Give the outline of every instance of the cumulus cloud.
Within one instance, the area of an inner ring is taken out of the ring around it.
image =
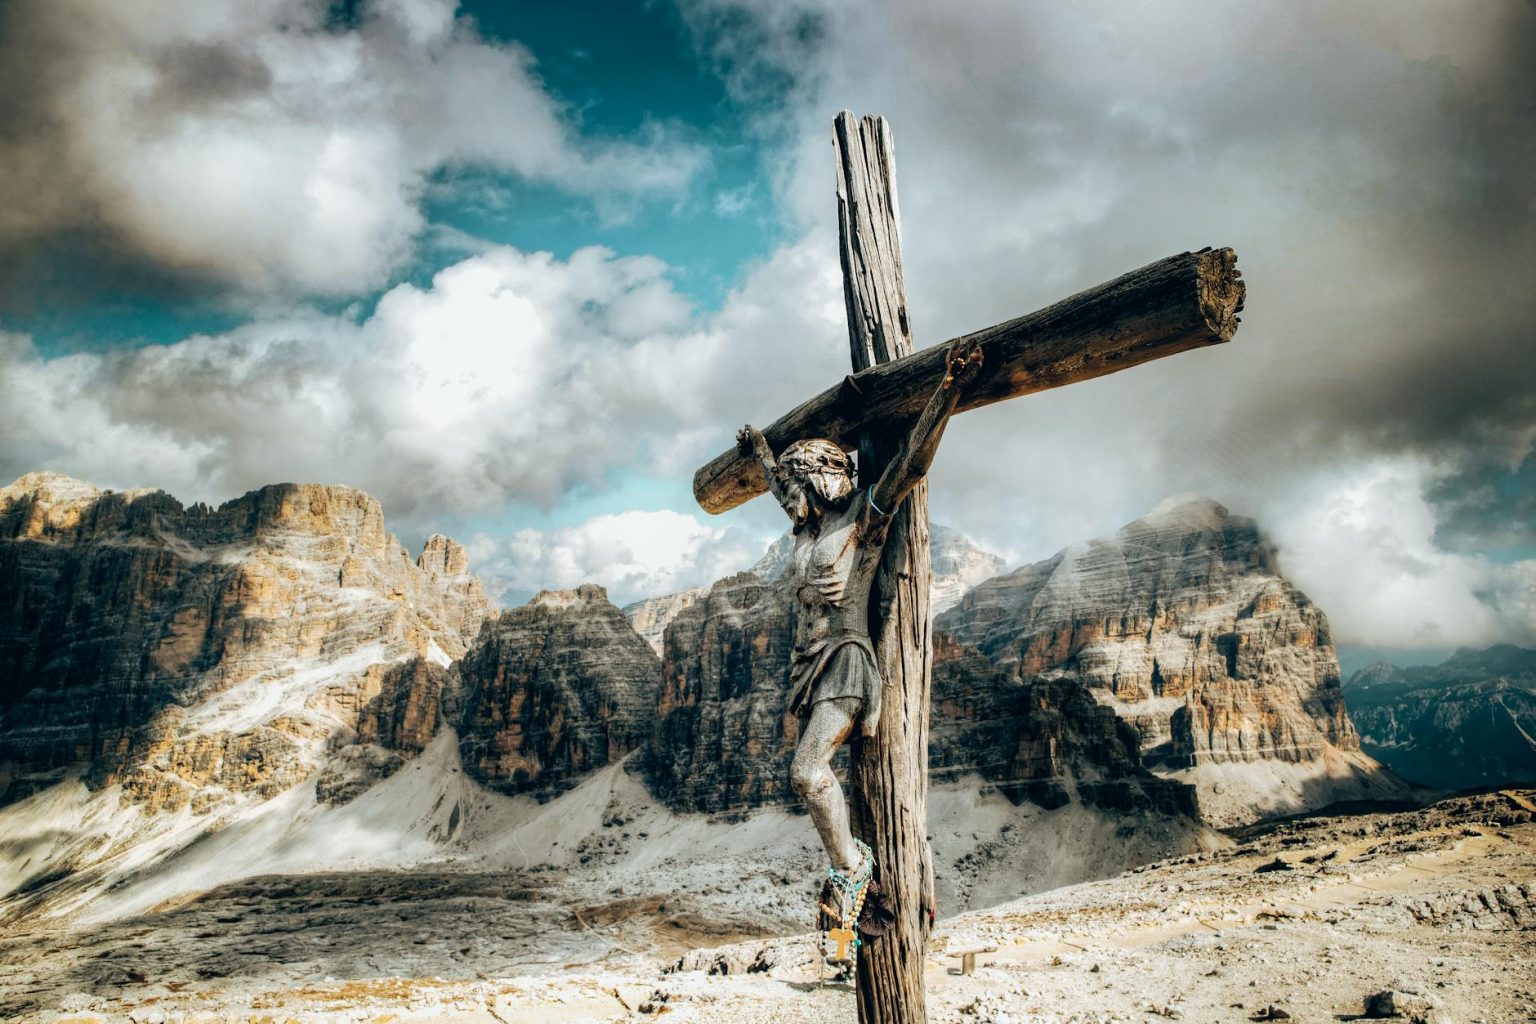
[[[7,5],[0,12],[0,269],[18,281],[28,260],[65,238],[72,252],[115,252],[123,263],[254,293],[345,295],[380,285],[403,263],[424,223],[420,203],[430,175],[443,168],[489,166],[605,201],[679,194],[707,158],[703,150],[657,124],[635,140],[595,140],[581,136],[576,117],[542,87],[532,54],[519,45],[489,41],[456,14],[457,0],[374,0],[359,5],[357,18],[338,22],[330,2],[300,0],[247,4],[211,4],[193,0],[42,0]]]
[[[1426,498],[1434,477],[1432,468],[1405,459],[1363,467],[1300,491],[1270,524],[1270,531],[1285,553],[1283,569],[1329,614],[1335,630],[1355,643],[1383,647],[1440,647],[1508,641],[1535,642],[1536,561],[1500,563],[1480,555],[1446,551],[1436,542],[1437,514]]]
[[[114,487],[160,486],[185,499],[221,500],[271,481],[304,480],[353,484],[379,496],[396,522],[429,530],[446,519],[486,514],[513,505],[550,508],[576,488],[600,489],[616,472],[687,478],[694,464],[732,443],[735,425],[748,418],[769,419],[834,373],[840,354],[825,338],[842,315],[835,268],[803,247],[788,247],[756,269],[717,313],[702,315],[672,288],[662,261],[587,248],[565,260],[500,246],[444,268],[426,288],[404,283],[388,291],[365,319],[311,312],[256,319],[226,334],[193,336],[173,345],[45,358],[25,336],[0,334],[0,476],[49,467]]]
[[[550,530],[523,529],[506,539],[482,533],[467,545],[474,565],[492,592],[508,604],[523,600],[539,589],[572,587],[593,581],[606,587],[611,601],[621,605],[646,597],[670,593],[709,583],[755,564],[773,538],[717,521],[708,525],[693,516],[663,509],[598,515],[578,525]]]
[[[750,272],[717,313],[701,314],[672,288],[659,261],[588,250],[566,261],[445,238],[471,254],[424,287],[396,286],[364,320],[300,312],[142,352],[42,358],[23,337],[0,338],[0,470],[57,468],[116,486],[163,485],[184,496],[219,498],[277,479],[355,482],[419,525],[529,502],[548,506],[630,469],[682,482],[746,420],[762,424],[848,372],[835,243],[829,118],[840,107],[887,114],[895,130],[911,315],[921,345],[1004,320],[1183,248],[1234,245],[1250,286],[1245,322],[1234,343],[965,415],[950,427],[934,471],[934,515],[1020,562],[1117,527],[1175,492],[1199,491],[1253,516],[1279,537],[1286,566],[1333,617],[1341,641],[1427,647],[1531,637],[1533,565],[1489,560],[1481,549],[1526,543],[1536,421],[1536,211],[1528,174],[1536,155],[1536,11],[1519,4],[1273,2],[1226,8],[1072,2],[945,5],[865,0],[682,0],[704,57],[715,62],[775,159],[768,179],[795,238]],[[32,41],[1,56],[0,156],[19,202],[0,202],[0,247],[50,231],[96,229],[137,253],[250,286],[342,291],[390,266],[420,226],[416,198],[431,168],[478,161],[594,194],[659,194],[681,186],[699,157],[667,137],[595,144],[541,91],[528,53],[481,39],[443,3],[374,3],[356,24],[328,25],[317,3],[234,10],[193,5],[168,29],[79,0],[10,6],[4,39]],[[721,527],[771,534],[777,510],[748,508],[726,520],[630,521],[481,540],[484,554],[523,589],[574,582],[571,569],[664,590],[736,542]],[[647,530],[666,559],[618,549]]]

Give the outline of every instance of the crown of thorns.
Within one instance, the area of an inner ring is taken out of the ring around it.
[[[823,438],[811,438],[797,441],[788,446],[779,457],[779,463],[798,473],[830,472],[848,474],[851,466],[848,456],[837,443]]]

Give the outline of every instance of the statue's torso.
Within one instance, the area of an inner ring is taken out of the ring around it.
[[[868,636],[868,603],[881,552],[879,546],[866,543],[867,518],[862,514],[862,502],[856,500],[844,511],[828,519],[814,536],[807,532],[797,536],[792,558],[792,582],[799,607],[796,635],[796,649],[803,651],[822,640],[841,635]]]

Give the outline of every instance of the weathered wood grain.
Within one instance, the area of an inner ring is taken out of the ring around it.
[[[893,929],[861,950],[856,973],[858,1016],[862,1024],[922,1024],[926,1019],[923,971],[933,896],[932,857],[926,837],[927,737],[931,682],[930,561],[926,482],[920,482],[902,503],[888,536],[875,586],[871,628],[885,685],[877,736],[855,743],[850,774],[854,831],[871,846],[895,911]],[[871,116],[858,120],[846,110],[835,119],[840,237],[852,365],[856,371],[886,365],[911,353],[912,346],[905,297],[891,138],[885,119]],[[860,482],[873,481],[901,441],[901,423],[889,420],[870,423],[859,440]]]
[[[1230,340],[1237,329],[1245,292],[1233,250],[1223,248],[1173,255],[1020,318],[956,339],[982,346],[985,361],[981,379],[967,389],[957,413],[1010,398],[1097,377],[1173,354]],[[860,287],[845,290],[851,324],[858,324],[871,358],[861,366],[856,348],[854,374],[781,417],[763,431],[775,453],[799,437],[825,436],[854,451],[868,425],[899,423],[917,414],[943,374],[949,342],[880,362],[874,356],[896,354],[898,340],[911,338],[904,296],[889,278],[900,273],[899,241],[895,229],[896,205],[888,133],[882,127],[855,156],[845,151],[854,131],[838,130],[838,171],[859,171],[838,187],[844,270]],[[757,465],[731,449],[697,471],[693,490],[700,505],[712,514],[726,511],[764,492],[767,486]],[[893,227],[861,226],[856,209],[888,216]],[[879,186],[864,180],[877,170],[883,175]]]

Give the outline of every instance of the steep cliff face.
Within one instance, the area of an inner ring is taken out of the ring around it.
[[[1138,731],[1101,703],[1078,681],[1065,676],[1041,676],[1022,682],[939,630],[934,637],[932,712],[928,753],[931,779],[937,782],[975,772],[1016,801],[1025,800],[1049,810],[1074,802],[1111,811],[1149,810],[1171,815],[1198,815],[1195,789],[1181,782],[1159,778],[1145,768],[1140,757]]]
[[[1431,787],[1453,789],[1536,782],[1536,651],[1503,644],[1483,650],[1460,650],[1441,665],[1403,668],[1381,662],[1356,672],[1345,685],[1344,694],[1365,750],[1406,778]]]
[[[661,661],[599,586],[585,585],[575,590],[542,592],[523,607],[508,610],[486,622],[478,639],[456,668],[461,681],[463,709],[458,719],[460,751],[466,771],[476,780],[505,793],[531,793],[546,798],[575,784],[582,775],[614,762],[639,746],[649,734],[661,684]]]
[[[937,615],[955,606],[971,589],[1003,572],[1006,566],[1002,558],[979,548],[958,531],[936,524],[930,531],[930,553],[933,578],[930,600],[930,613]]]
[[[434,537],[417,564],[386,530],[378,502],[353,488],[312,485],[272,485],[213,509],[201,504],[186,508],[162,491],[106,492],[55,474],[31,474],[0,491],[0,735],[0,800],[8,802],[72,774],[97,788],[120,783],[124,797],[150,811],[210,811],[241,794],[267,798],[310,774],[329,753],[357,743],[408,752],[421,747],[434,725],[443,665],[463,652],[487,606],[477,581],[468,574],[461,546]]]
[[[939,627],[981,653],[1015,682],[1065,678],[1078,682],[1138,730],[1144,759],[1199,786],[1206,816],[1223,825],[1367,794],[1374,788],[1401,789],[1361,752],[1342,697],[1338,665],[1323,612],[1280,575],[1275,552],[1253,523],[1206,499],[1173,501],[1117,532],[980,585],[936,621]]]
[[[665,634],[662,687],[655,714],[655,727],[645,759],[650,787],[662,800],[677,809],[708,812],[742,811],[765,804],[793,802],[787,767],[799,720],[785,716],[785,691],[794,633],[794,607],[786,584],[748,571],[715,583],[704,598],[680,612]]]

